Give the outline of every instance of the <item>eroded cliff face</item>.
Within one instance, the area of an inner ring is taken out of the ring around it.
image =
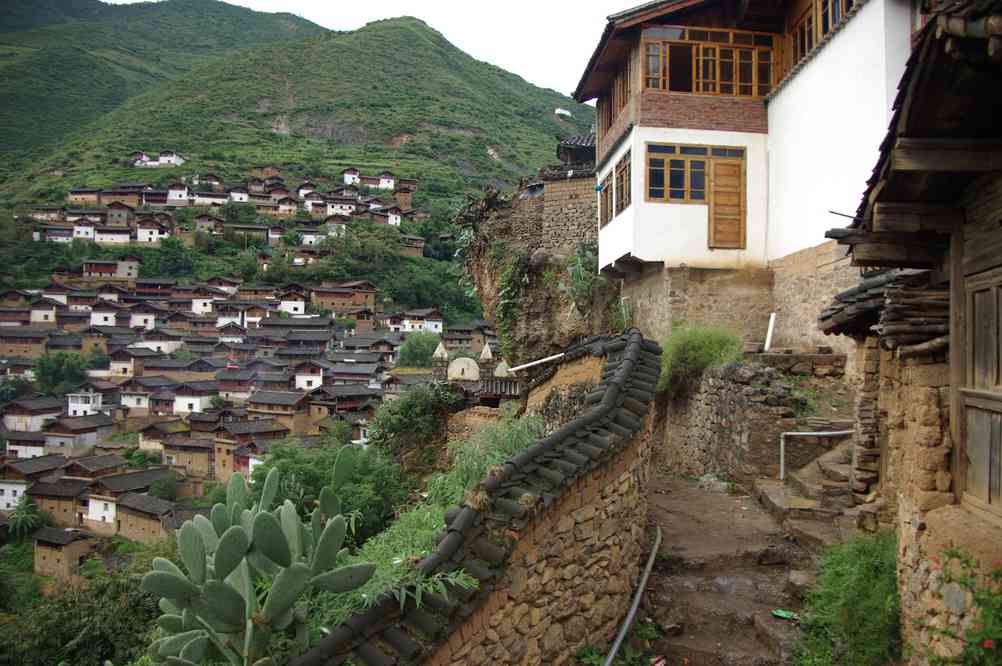
[[[481,301],[486,319],[493,324],[501,341],[503,356],[512,365],[536,359],[562,350],[579,338],[618,330],[624,325],[619,316],[618,284],[598,276],[594,244],[597,236],[593,178],[578,178],[572,181],[522,183],[514,193],[502,193],[489,188],[481,198],[470,201],[457,218],[457,223],[467,229],[466,269]]]

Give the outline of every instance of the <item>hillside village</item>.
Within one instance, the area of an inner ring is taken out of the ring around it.
[[[287,186],[278,168],[269,165],[255,169],[264,177],[252,176],[243,184],[226,186],[215,174],[203,173],[169,184],[166,189],[157,189],[145,182],[122,182],[108,188],[73,188],[68,191],[65,204],[39,204],[31,207],[24,222],[31,226],[34,241],[69,243],[75,240],[92,241],[104,247],[133,244],[155,247],[165,238],[176,237],[190,245],[196,232],[219,236],[230,234],[276,246],[291,232],[298,239],[291,263],[295,266],[309,265],[326,252],[320,247],[327,238],[343,235],[350,221],[363,221],[399,227],[403,221],[421,216],[412,207],[412,197],[418,186],[417,179],[397,178],[387,170],[376,176],[364,176],[351,166],[342,172],[343,185],[327,192],[320,192],[317,185],[308,179],[294,186]],[[275,218],[275,224],[227,223],[219,216],[219,209],[228,204],[244,205],[258,217]],[[401,254],[422,257],[425,240],[415,235],[401,234]],[[201,211],[186,223],[178,224],[175,211],[189,208]],[[262,252],[259,256],[262,271],[267,269],[270,252]],[[295,220],[300,226],[291,227],[277,223],[283,220]],[[393,195],[391,199],[379,196],[387,191]]]
[[[550,161],[506,190],[491,184],[459,206],[448,229],[484,319],[449,321],[440,307],[396,308],[366,278],[260,283],[229,273],[198,280],[143,276],[144,249],[212,236],[252,240],[261,278],[280,252],[304,275],[365,225],[410,228],[418,180],[348,167],[329,180],[285,182],[283,163],[265,164],[236,185],[203,170],[160,188],[144,182],[69,189],[64,203],[31,205],[16,225],[32,229],[31,249],[116,248],[115,259],[82,257],[78,270],[55,272],[46,286],[0,292],[0,383],[4,446],[0,469],[0,570],[20,552],[19,585],[46,585],[23,609],[0,615],[0,632],[17,656],[146,665],[147,655],[170,664],[480,666],[488,664],[758,666],[1002,665],[1002,300],[1002,1],[823,0],[816,2],[665,0],[610,13],[571,97],[597,109],[593,132],[555,136]],[[139,627],[67,619],[89,603],[59,586],[136,608]],[[165,148],[116,157],[135,170],[198,164],[197,154]],[[400,233],[392,251],[418,262],[426,239]],[[374,518],[337,494],[349,486],[358,501],[387,501]],[[77,364],[73,382],[51,381],[56,359]],[[236,205],[265,218],[245,225],[222,216]],[[102,647],[84,653],[77,635]],[[38,611],[65,602],[69,612]]]

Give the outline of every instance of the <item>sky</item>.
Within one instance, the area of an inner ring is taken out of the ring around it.
[[[330,0],[225,0],[230,3],[265,12],[290,12],[329,29],[354,30],[373,20],[406,15],[418,17],[443,34],[452,43],[472,56],[517,74],[533,84],[569,95],[575,88],[606,24],[606,16],[641,3],[643,0],[508,0],[504,2],[488,2],[484,0],[391,0],[338,2]],[[104,0],[118,5],[134,0]]]

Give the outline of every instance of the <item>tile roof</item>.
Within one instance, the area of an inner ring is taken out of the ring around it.
[[[257,391],[249,397],[248,402],[252,404],[271,404],[292,405],[296,404],[305,397],[305,393],[293,392],[267,391]]]
[[[96,482],[113,492],[121,492],[146,489],[154,482],[174,474],[168,467],[158,467],[144,470],[100,477]]]
[[[538,441],[495,470],[478,486],[486,496],[488,509],[477,509],[466,504],[447,510],[445,532],[430,554],[415,565],[423,576],[462,568],[480,582],[479,590],[457,590],[457,603],[430,601],[420,607],[409,601],[402,607],[395,594],[387,593],[375,600],[369,609],[350,617],[294,662],[299,666],[320,666],[358,660],[368,664],[420,664],[446,636],[448,627],[456,628],[486,600],[502,577],[515,540],[505,536],[503,545],[495,541],[496,536],[520,531],[535,512],[521,501],[528,488],[537,498],[536,509],[551,506],[573,482],[616,456],[640,432],[654,395],[660,370],[660,350],[656,343],[645,341],[639,331],[632,330],[618,337],[590,339],[566,352],[565,361],[591,354],[606,357],[601,383],[589,394],[585,410],[562,428]],[[404,626],[435,627],[429,646],[415,642]]]
[[[83,479],[62,478],[55,481],[44,482],[40,481],[35,483],[28,489],[27,494],[32,496],[51,497],[61,497],[66,498],[77,497],[83,493],[90,485],[91,481]]]
[[[58,430],[80,431],[110,426],[114,424],[114,419],[108,415],[102,414],[73,417],[66,417],[58,419],[46,426],[45,431]]]
[[[13,400],[9,405],[32,411],[50,411],[64,408],[65,400],[59,397],[39,397],[37,398]]]
[[[228,422],[223,424],[223,428],[232,434],[237,435],[269,433],[283,431],[288,432],[288,428],[277,422],[272,419],[255,419],[253,420]]]
[[[91,535],[83,531],[75,529],[67,529],[51,527],[42,527],[32,534],[32,539],[46,544],[58,546],[65,546],[77,540],[91,538]]]
[[[174,510],[175,506],[173,502],[141,493],[127,493],[117,498],[117,502],[118,507],[127,508],[139,512],[159,517],[170,513]]]
[[[57,469],[62,467],[67,461],[65,456],[57,454],[52,454],[23,460],[9,460],[4,464],[24,475],[29,475],[38,474]]]
[[[2,436],[7,439],[9,443],[31,443],[44,444],[45,440],[45,433],[38,431],[5,431]]]
[[[116,454],[104,454],[71,459],[66,466],[77,464],[89,471],[99,471],[127,465],[127,460]]]

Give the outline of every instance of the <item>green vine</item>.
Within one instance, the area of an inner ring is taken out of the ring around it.
[[[570,279],[569,285],[560,287],[573,301],[575,306],[580,313],[585,314],[589,311],[595,291],[605,283],[605,278],[599,274],[597,247],[594,243],[578,243],[574,255],[568,260],[567,271]]]
[[[953,582],[973,597],[972,607],[976,615],[962,637],[949,628],[937,629],[941,635],[960,640],[964,643],[963,651],[955,657],[947,658],[932,654],[928,655],[931,664],[938,666],[949,664],[963,664],[967,666],[996,666],[1002,663],[1002,561],[994,563],[990,573],[981,576],[979,562],[963,549],[951,548],[943,551],[944,562],[942,568],[942,574],[937,592],[942,597],[942,587]]]
[[[503,355],[507,358],[512,358],[515,346],[514,335],[515,325],[520,315],[525,289],[529,282],[529,254],[523,250],[518,250],[510,258],[499,279],[498,299],[495,310],[497,329]]]

